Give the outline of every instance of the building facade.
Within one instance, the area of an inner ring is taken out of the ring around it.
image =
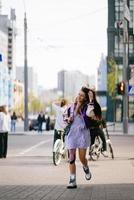
[[[96,85],[97,97],[102,109],[103,109],[104,112],[106,112],[107,108],[107,95],[106,97],[107,93],[107,65],[106,58],[102,53],[98,69],[97,70],[96,81]]]
[[[1,104],[5,103],[4,104],[8,105],[8,75],[7,58],[7,54],[8,38],[7,33],[4,29],[1,24],[2,24],[2,20],[0,15],[0,45],[1,43],[0,48],[0,53],[2,57],[2,61],[0,63],[0,104]]]
[[[75,98],[78,93],[80,89],[83,85],[87,85],[88,84],[89,86],[89,76],[86,75],[78,71],[67,71],[63,70],[58,73],[58,91],[61,91],[64,98],[65,97],[69,99],[71,99]]]
[[[13,83],[14,79],[15,61],[15,40],[16,36],[15,21],[16,17],[15,16],[15,10],[13,9],[11,9],[11,13],[10,20],[7,15],[0,15],[0,53],[2,56],[2,61],[0,64],[0,104],[6,104],[10,110],[13,106]]]
[[[37,75],[34,71],[33,67],[28,67],[28,91],[33,93],[33,95],[37,96],[38,94],[38,82]],[[16,67],[16,79],[22,83],[24,84],[24,67],[20,66],[21,67]]]
[[[112,59],[111,58],[115,61],[116,65],[116,69],[115,74],[116,77],[114,85],[123,80],[123,15],[124,17],[123,8],[123,1],[121,0],[108,0],[108,27],[107,31],[108,37],[108,55],[107,59],[108,67],[108,73],[110,70],[109,59]],[[128,0],[127,2],[130,13],[130,20],[128,23],[128,75],[128,82],[134,85],[133,78],[134,58],[134,31],[133,33],[134,25],[134,20],[133,22],[134,16],[134,1],[132,0]],[[108,109],[107,114],[107,120],[110,121],[122,121],[123,112],[122,101],[122,97],[117,94],[113,99],[108,93],[108,98],[107,105]],[[134,104],[133,106],[134,97],[130,95],[129,100],[129,110],[128,117],[129,115],[129,120],[132,120],[134,113],[132,113],[132,110],[134,110]]]

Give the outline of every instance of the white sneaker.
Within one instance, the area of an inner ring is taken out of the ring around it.
[[[107,151],[102,151],[102,155],[105,157],[108,157],[108,155]]]
[[[68,183],[67,189],[73,189],[77,188],[76,181],[76,179],[71,179],[70,177],[69,185]]]
[[[86,166],[83,166],[83,169],[85,173],[85,176],[86,180],[90,180],[92,176],[88,166],[84,167]]]

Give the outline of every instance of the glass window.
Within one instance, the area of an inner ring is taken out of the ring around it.
[[[12,43],[12,39],[8,39],[8,42],[11,43]]]
[[[115,25],[120,21],[122,21],[123,17],[123,2],[120,0],[115,0]]]
[[[130,35],[129,38],[129,56],[132,57],[133,57],[134,53],[134,39],[133,35]]]
[[[123,55],[123,36],[117,37],[119,36],[115,36],[115,46],[114,50],[116,50],[114,52],[116,57],[122,57]]]

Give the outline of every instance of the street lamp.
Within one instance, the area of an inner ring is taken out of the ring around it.
[[[126,134],[128,133],[128,79],[127,75],[128,63],[128,29],[127,25],[129,20],[130,22],[130,13],[127,5],[127,1],[125,0],[123,0],[123,14],[124,12],[123,19],[123,80],[125,84],[125,91],[123,97],[123,133]]]
[[[27,22],[26,11],[24,14],[24,131],[28,131],[28,72],[27,57]]]

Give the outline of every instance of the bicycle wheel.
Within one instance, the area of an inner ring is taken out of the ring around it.
[[[111,143],[108,143],[108,148],[110,155],[111,158],[114,159],[113,147],[112,147]]]
[[[54,145],[53,154],[53,162],[55,166],[56,164],[56,166],[60,164],[62,156],[61,152],[63,147],[62,141],[59,139],[57,139]]]
[[[92,161],[97,161],[100,155],[100,148],[99,150],[98,145],[95,144],[91,149],[89,153],[89,155]]]

